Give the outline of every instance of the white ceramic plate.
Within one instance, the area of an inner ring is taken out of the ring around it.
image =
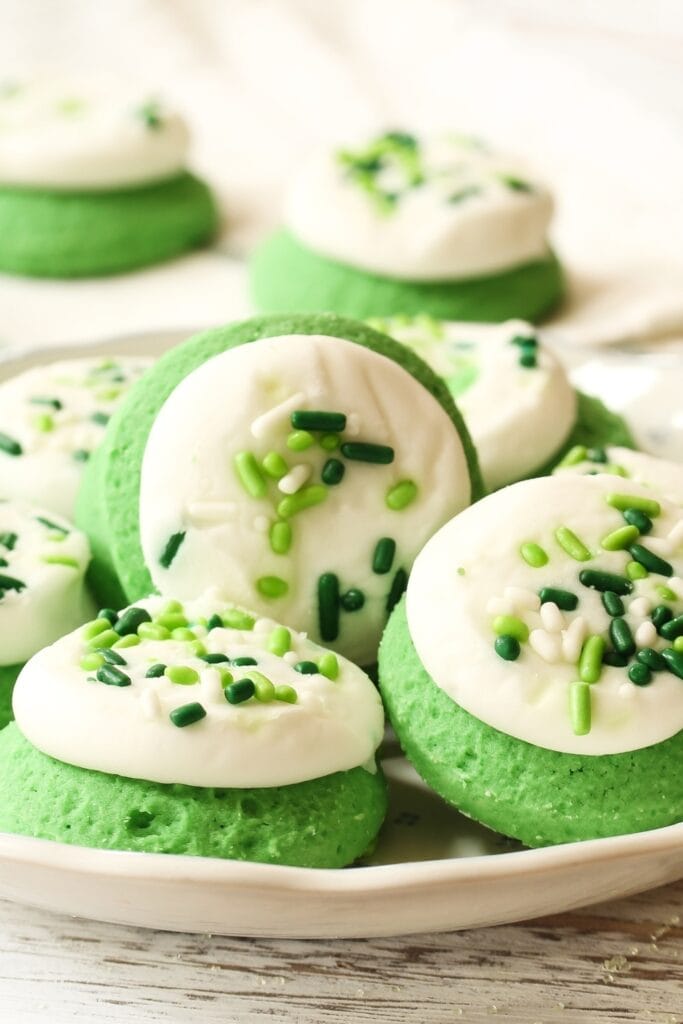
[[[389,739],[385,745],[384,764],[391,788],[391,807],[379,845],[364,867],[327,871],[185,857],[93,850],[0,833],[0,897],[72,915],[137,926],[190,932],[269,937],[364,937],[467,928],[531,918],[629,894],[683,877],[683,824],[645,833],[528,851],[467,820],[446,805],[422,784]],[[88,346],[87,351],[118,354],[159,354],[191,332],[169,332],[133,336]],[[0,356],[0,380],[41,362],[84,354],[84,346],[62,347]]]

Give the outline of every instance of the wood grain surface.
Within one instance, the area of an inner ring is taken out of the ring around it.
[[[683,882],[626,900],[512,926],[397,939],[344,941],[264,941],[152,932],[61,917],[4,902],[0,903],[0,1021],[4,1024],[61,1024],[77,1020],[94,1024],[177,1022],[181,1024],[279,1024],[402,1024],[412,1020],[429,1024],[506,1021],[523,1024],[683,1024]]]

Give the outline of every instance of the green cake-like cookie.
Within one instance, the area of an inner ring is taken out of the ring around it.
[[[576,423],[566,442],[553,458],[531,475],[538,476],[550,473],[561,459],[574,447],[581,446],[591,449],[601,449],[612,445],[635,449],[635,440],[626,420],[620,415],[607,408],[599,398],[577,392],[578,405]]]
[[[12,695],[14,684],[23,665],[15,665],[13,666],[0,666],[0,729],[3,729],[7,724],[13,720],[12,707]]]
[[[296,240],[290,232],[281,229],[260,245],[253,254],[250,268],[252,297],[256,307],[263,312],[272,313],[297,309],[305,312],[328,311],[361,318],[424,313],[440,319],[468,321],[497,321],[515,317],[536,322],[549,314],[561,300],[564,289],[561,267],[554,255],[495,274],[452,281],[411,281],[379,276],[331,259],[314,252]]]
[[[208,242],[217,229],[217,211],[209,189],[204,183],[189,173],[182,173],[168,180],[145,186],[113,190],[51,191],[47,189],[0,186],[0,271],[29,276],[63,278],[95,276],[122,272],[162,261]]]

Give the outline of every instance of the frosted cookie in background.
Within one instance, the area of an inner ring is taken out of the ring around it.
[[[556,354],[543,343],[543,334],[526,321],[513,320],[498,324],[474,324],[440,321],[424,315],[413,317],[373,318],[369,323],[413,350],[446,382],[465,420],[477,451],[486,489],[492,490],[527,477],[547,473],[562,455],[578,444],[591,450],[610,442],[629,446],[634,442],[625,420],[607,409],[599,399],[576,392]]]
[[[394,610],[381,644],[379,662],[380,687],[387,711],[406,754],[431,787],[469,816],[532,847],[656,829],[683,820],[680,766],[683,755],[683,511],[650,488],[617,477],[564,475],[522,482],[496,492],[454,518],[427,543],[414,565],[405,600]]]
[[[92,847],[208,856],[312,867],[340,868],[354,861],[373,843],[386,812],[386,786],[375,755],[383,736],[384,716],[380,698],[371,680],[356,666],[275,621],[257,617],[209,594],[188,603],[155,596],[119,613],[109,611],[37,654],[22,671],[15,693],[16,726],[10,726],[0,740],[0,762],[6,796],[0,809],[0,830]]]
[[[93,614],[94,606],[86,590],[84,579],[90,557],[88,542],[84,535],[61,517],[32,506],[0,500],[0,729],[11,720],[11,699],[14,682],[23,664],[39,650],[82,623]]]
[[[536,321],[556,306],[564,293],[561,268],[547,241],[553,206],[550,192],[511,159],[496,153],[478,139],[451,134],[430,137],[394,130],[356,146],[321,153],[303,165],[291,188],[284,209],[284,227],[263,243],[253,256],[251,269],[252,291],[256,307],[264,312],[331,311],[359,317],[425,313],[448,320],[497,321],[515,317]]]
[[[69,359],[35,367],[0,383],[0,497],[25,501],[53,511],[70,519],[74,517],[76,497],[85,465],[102,440],[110,417],[128,389],[154,361],[149,357],[118,357]]]
[[[553,472],[558,475],[571,474],[591,475],[606,474],[623,477],[653,489],[674,502],[683,505],[683,464],[626,448],[609,445],[603,448],[588,448],[584,445],[573,446]]]
[[[0,271],[28,276],[65,278],[112,274],[159,262],[207,243],[216,231],[219,216],[207,186],[187,170],[189,134],[181,117],[153,94],[116,79],[41,76],[31,80],[10,80],[0,85]]]

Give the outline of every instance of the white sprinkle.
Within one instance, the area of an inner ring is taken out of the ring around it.
[[[149,720],[155,720],[159,715],[161,710],[158,695],[153,689],[147,688],[140,693],[140,704],[144,717]]]
[[[638,618],[646,618],[651,609],[651,604],[647,597],[638,597],[631,601],[628,607],[628,613]]]
[[[294,651],[289,651],[284,654],[283,659],[287,664],[292,665],[300,660],[299,655]]]
[[[307,481],[311,475],[312,471],[311,466],[304,464],[297,464],[283,477],[278,482],[278,487],[281,492],[288,495],[295,494]]]
[[[504,597],[511,603],[513,608],[517,611],[528,610],[535,611],[539,609],[540,605],[540,598],[534,591],[524,588],[509,586],[504,589]]]
[[[650,647],[656,642],[658,634],[654,624],[649,620],[644,620],[637,628],[635,634],[635,640],[638,647]]]
[[[253,632],[260,633],[270,632],[274,625],[274,621],[267,618],[257,619],[253,627]]]
[[[560,659],[562,652],[562,647],[559,635],[546,632],[545,630],[538,629],[531,632],[529,638],[530,647],[544,660],[549,663],[557,663]]]
[[[360,432],[360,415],[354,412],[347,415],[346,432],[349,436],[358,436]]]
[[[514,612],[510,602],[500,597],[491,597],[486,606],[486,613],[492,616],[512,614]]]
[[[541,605],[540,612],[541,620],[545,629],[550,632],[555,633],[560,632],[565,626],[565,621],[561,611],[557,605],[553,602],[546,602]]]
[[[288,421],[291,413],[301,407],[305,400],[305,395],[299,392],[263,414],[252,422],[251,427],[252,436],[258,439],[262,439],[275,427],[280,427],[283,420]]]
[[[683,542],[683,517],[673,526],[667,537],[668,541],[670,542],[672,551],[679,547]]]
[[[568,628],[562,632],[562,649],[564,660],[571,664],[578,662],[582,647],[587,631],[587,627],[585,619],[581,616],[577,616],[570,624]]]
[[[224,522],[234,519],[237,511],[237,503],[231,502],[194,501],[189,503],[186,509],[186,515],[193,525],[201,525]]]
[[[270,527],[270,523],[269,519],[265,516],[256,516],[253,522],[254,529],[258,532],[264,534],[268,532]]]
[[[210,667],[201,671],[200,678],[200,684],[201,696],[204,701],[208,703],[219,703],[223,704],[225,700],[220,672],[215,667]]]

